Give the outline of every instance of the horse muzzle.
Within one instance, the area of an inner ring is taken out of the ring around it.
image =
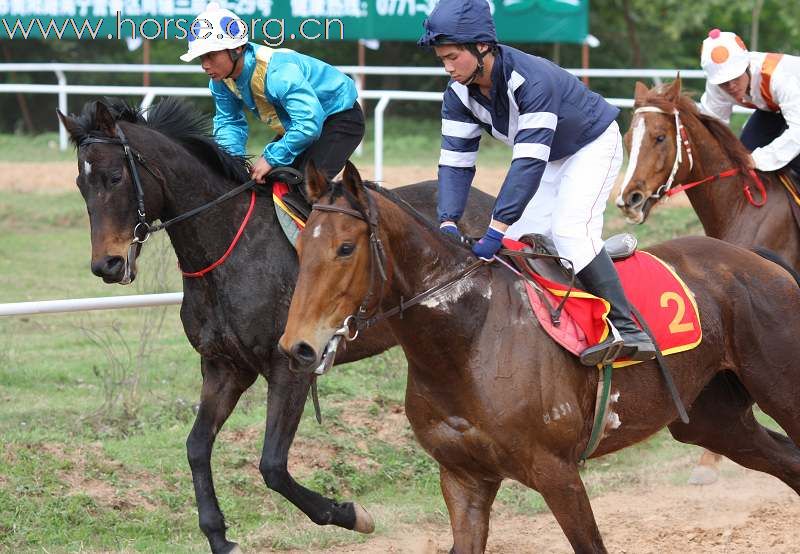
[[[638,190],[634,190],[626,194],[624,193],[619,195],[616,201],[616,205],[624,214],[627,223],[632,224],[642,224],[646,219],[650,208],[652,204],[649,196]]]
[[[286,347],[281,340],[279,343],[279,349],[289,360],[290,368],[293,372],[306,374],[314,372],[314,371],[320,363],[320,357],[316,349],[308,343],[304,341],[298,341]]]
[[[92,273],[102,278],[105,283],[126,285],[131,283],[135,280],[136,274],[136,261],[141,245],[138,243],[132,243],[129,248],[127,257],[118,255],[106,255],[92,261],[91,266]]]

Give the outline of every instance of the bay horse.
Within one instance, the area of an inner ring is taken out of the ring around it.
[[[634,119],[624,138],[630,157],[624,180],[616,204],[631,223],[644,224],[653,206],[672,191],[665,191],[668,182],[674,191],[685,184],[702,183],[688,188],[685,192],[707,235],[751,249],[764,248],[777,254],[795,270],[800,272],[800,232],[794,218],[790,201],[775,172],[757,172],[766,192],[764,206],[753,205],[761,202],[756,184],[748,171],[749,152],[729,128],[718,119],[701,113],[692,99],[681,93],[681,79],[677,79],[670,84],[649,89],[641,82],[635,83]],[[717,479],[720,454],[705,452],[689,481],[695,484],[709,484]],[[704,182],[730,170],[737,174]],[[685,130],[685,137],[681,136],[679,125]]]
[[[307,194],[317,201],[297,244],[300,268],[285,331],[279,343],[298,371],[311,371],[334,334],[352,335],[376,321],[388,321],[408,360],[406,414],[418,441],[440,465],[441,487],[450,517],[454,554],[478,553],[485,551],[491,507],[502,479],[513,479],[540,492],[576,552],[606,552],[579,471],[579,458],[590,438],[599,372],[587,368],[548,336],[534,318],[521,278],[500,264],[478,262],[467,248],[440,235],[439,230],[391,192],[362,181],[352,165],[346,166],[343,180],[330,186],[325,177],[310,170],[306,178]],[[786,270],[743,248],[708,237],[685,237],[660,244],[648,250],[669,264],[695,294],[703,329],[703,340],[698,347],[668,357],[679,394],[689,410],[690,424],[681,423],[654,361],[617,371],[612,391],[621,425],[609,430],[592,457],[601,456],[644,440],[666,426],[678,441],[710,447],[746,467],[772,474],[800,493],[800,371],[800,344],[795,337],[800,324],[800,289]],[[787,431],[791,439],[761,426],[753,416],[754,400]]]
[[[240,550],[226,535],[226,524],[214,490],[210,459],[215,438],[245,390],[261,375],[268,382],[266,427],[259,469],[267,486],[283,495],[318,525],[330,524],[362,532],[372,532],[372,517],[357,504],[336,502],[298,484],[287,470],[287,457],[308,395],[311,377],[290,372],[287,359],[277,350],[277,341],[284,327],[298,266],[296,253],[279,226],[270,188],[256,189],[253,194],[241,194],[166,229],[182,269],[189,272],[210,268],[221,257],[239,231],[240,239],[224,263],[201,277],[184,277],[181,318],[186,335],[201,357],[202,388],[196,420],[186,442],[201,528],[215,554]],[[79,174],[76,182],[87,204],[91,233],[91,271],[108,283],[127,283],[136,278],[136,255],[141,247],[140,226],[186,213],[235,189],[250,177],[244,160],[232,157],[217,145],[208,131],[209,118],[176,99],[165,99],[150,109],[146,121],[141,112],[115,100],[88,102],[79,116],[58,115],[77,148]],[[386,325],[350,344],[335,361],[343,363],[378,354],[397,343]],[[462,224],[464,232],[477,237],[484,231],[495,198],[477,191],[472,196]],[[398,193],[434,220],[436,183],[429,181],[401,188]],[[238,229],[249,211],[251,219],[242,232]]]

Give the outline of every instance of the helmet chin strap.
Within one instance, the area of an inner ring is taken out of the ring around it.
[[[232,62],[232,69],[224,79],[229,79],[235,71],[237,67],[238,60],[242,58],[242,54],[233,49],[226,50],[227,51]]]
[[[484,62],[484,57],[492,51],[492,47],[490,45],[482,54],[478,49],[476,44],[469,44],[464,47],[476,57],[478,63],[476,68],[465,84],[467,86],[471,85],[478,78],[483,75],[485,67]]]

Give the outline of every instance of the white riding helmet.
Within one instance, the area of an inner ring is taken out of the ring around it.
[[[739,36],[731,32],[723,32],[718,29],[712,29],[702,44],[701,65],[710,84],[718,85],[737,78],[745,72],[749,65],[749,53],[745,44]]]
[[[186,62],[190,62],[196,58],[210,52],[233,49],[245,45],[248,41],[248,30],[244,21],[231,11],[220,7],[218,3],[214,2],[208,4],[206,8],[192,23],[188,32],[188,52],[179,58]]]

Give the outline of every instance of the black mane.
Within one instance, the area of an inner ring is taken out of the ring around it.
[[[95,116],[97,103],[102,103],[108,108],[115,122],[124,122],[147,127],[180,144],[202,163],[217,174],[241,184],[249,179],[249,168],[245,158],[231,155],[214,141],[208,116],[196,110],[191,104],[176,98],[168,97],[146,110],[147,120],[144,116],[145,111],[138,109],[121,99],[111,98],[90,102],[84,105],[82,113],[74,118],[81,131],[71,138],[77,146],[87,137],[101,135]]]

